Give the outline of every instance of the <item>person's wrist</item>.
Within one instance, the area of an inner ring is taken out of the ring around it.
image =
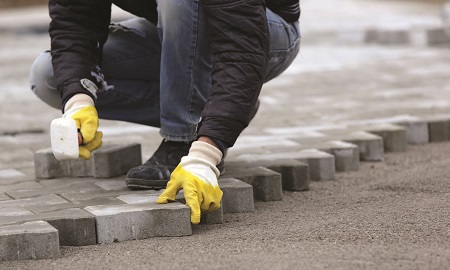
[[[222,156],[222,152],[215,146],[213,144],[199,139],[198,141],[193,142],[190,148],[188,156],[197,158],[201,158],[207,161],[213,165],[217,165],[221,160]]]
[[[73,96],[66,102],[64,108],[64,112],[66,112],[72,108],[79,106],[91,106],[95,107],[95,105],[94,101],[89,95],[83,94],[80,93]]]

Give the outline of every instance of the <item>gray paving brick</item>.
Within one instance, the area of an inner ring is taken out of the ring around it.
[[[13,192],[15,190],[28,190],[33,189],[37,191],[39,190],[43,190],[44,188],[45,187],[35,181],[27,181],[25,182],[20,182],[12,184],[6,185],[0,185],[0,191],[2,192],[6,192],[11,196],[9,193],[9,192]]]
[[[47,148],[36,151],[34,155],[35,175],[37,179],[44,179],[60,177],[80,177],[93,176],[93,159],[89,160],[80,160],[82,159],[73,160],[57,161],[52,152],[51,148]]]
[[[426,32],[427,44],[433,46],[438,45],[450,45],[450,36],[448,35],[443,27],[434,27],[436,28],[431,28],[426,30]]]
[[[160,236],[184,236],[193,234],[190,221],[190,211],[188,207],[178,202],[161,205],[155,203],[137,204],[132,204],[113,206],[94,206],[86,207],[85,210],[93,214],[96,219],[98,243],[111,243],[117,241],[121,241],[146,238]]]
[[[428,119],[429,137],[429,141],[432,142],[439,142],[446,141],[450,140],[450,119],[442,118],[441,119],[437,118],[438,119]]]
[[[153,193],[149,194],[130,194],[118,196],[117,199],[118,199],[128,204],[137,204],[152,203],[156,203],[156,199],[157,200],[160,193]]]
[[[1,169],[0,172],[0,185],[14,184],[15,183],[32,180],[24,173],[18,170],[14,169]]]
[[[49,185],[49,183],[44,183],[48,187],[36,189],[30,188],[19,190],[7,191],[8,195],[16,199],[29,198],[51,194],[58,194],[76,192],[88,192],[103,191],[100,187],[88,182],[78,181],[67,181],[59,179],[57,180],[49,180],[54,185]],[[41,181],[40,184],[43,184]]]
[[[96,234],[95,221],[93,215],[79,208],[72,208],[68,209],[60,210],[57,211],[26,215],[14,216],[3,216],[0,221],[0,225],[13,224],[29,221],[35,221],[37,220],[46,221],[58,230],[59,234],[60,245],[69,246],[79,246],[92,245],[96,244]]]
[[[273,160],[288,159],[292,159],[307,163],[309,167],[310,180],[317,181],[322,181],[335,180],[335,165],[334,156],[328,153],[323,152],[316,149],[304,149],[304,150],[289,152],[267,154],[257,155],[252,154],[240,155],[238,159],[246,161],[259,161],[264,160],[268,161]]]
[[[405,127],[406,129],[407,142],[410,144],[425,144],[429,142],[429,135],[428,124],[426,121],[420,120],[416,120],[412,121],[400,122],[394,123]]]
[[[13,260],[45,259],[53,259],[59,257],[59,249],[58,230],[46,222],[42,221],[34,221],[22,224],[6,226],[0,226],[0,261]]]
[[[385,152],[405,152],[407,149],[407,143],[406,130],[403,126],[386,124],[384,125],[379,125],[371,127],[366,128],[365,131],[372,133],[379,136],[383,138],[383,144]]]
[[[109,178],[125,174],[130,169],[142,164],[141,149],[140,144],[130,144],[128,145],[105,145],[101,148],[93,153],[93,157],[89,160],[80,160],[82,159],[60,161],[56,160],[50,148],[38,150],[34,155],[35,173],[37,179],[45,179],[59,177],[84,177]]]
[[[124,202],[114,197],[101,197],[95,198],[89,200],[75,201],[58,204],[44,205],[36,205],[28,206],[25,208],[35,213],[42,213],[51,212],[68,209],[73,208],[83,208],[88,206],[97,205],[112,205],[125,204]]]
[[[370,43],[375,43],[387,45],[395,45],[406,44],[410,43],[410,34],[408,29],[394,29],[388,28],[390,29],[370,29],[366,30],[365,37],[365,42]]]
[[[253,194],[255,199],[261,201],[277,201],[282,200],[282,185],[281,174],[278,173],[263,167],[255,167],[251,168],[237,168],[234,170],[229,169],[223,174],[219,177],[219,180],[227,178],[236,178],[249,184],[253,186]]]
[[[222,207],[217,210],[213,212],[204,213],[203,212],[201,216],[201,220],[200,224],[206,225],[221,224],[223,223],[223,216],[224,212]]]
[[[54,194],[49,194],[51,195],[46,195],[33,198],[20,199],[16,200],[8,200],[0,201],[0,208],[5,207],[24,207],[36,205],[49,205],[56,204],[67,203],[67,200],[59,196]]]
[[[92,200],[97,198],[108,197],[117,197],[122,195],[135,194],[146,194],[154,192],[156,194],[160,191],[140,190],[121,190],[117,191],[113,190],[111,191],[98,191],[94,192],[74,193],[63,193],[59,195],[69,201],[75,202],[78,201],[83,201]]]
[[[16,216],[31,215],[34,213],[22,207],[3,207],[1,208],[0,209],[0,217],[7,217]]]
[[[125,180],[125,176],[119,176],[119,177],[111,179],[100,179],[96,181],[95,180],[95,184],[104,190],[113,191],[113,190],[117,191],[122,190],[128,190],[128,188],[126,185]]]
[[[276,172],[280,173],[282,178],[282,184],[283,190],[296,191],[305,191],[309,189],[310,182],[309,175],[309,167],[306,163],[291,159],[281,159],[277,160],[263,160],[250,162],[248,161],[235,161],[225,163],[226,169],[232,167],[265,167]]]
[[[353,144],[358,145],[359,150],[359,154],[360,160],[365,161],[380,161],[384,160],[384,151],[383,138],[377,135],[373,134],[363,131],[355,131],[344,134],[340,136],[342,140],[349,142]]]
[[[1,193],[0,191],[0,201],[9,200],[13,199],[4,193]]]
[[[223,196],[221,206],[224,213],[230,213],[253,212],[254,210],[254,204],[253,187],[250,185],[240,180],[232,178],[221,178],[219,181],[219,186],[223,192]]]
[[[94,177],[99,178],[109,178],[125,174],[132,168],[142,164],[141,144],[130,144],[128,145],[107,145],[94,152]]]

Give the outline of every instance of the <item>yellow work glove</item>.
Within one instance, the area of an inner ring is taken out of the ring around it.
[[[97,131],[99,125],[99,121],[97,112],[94,106],[94,102],[91,97],[85,94],[76,94],[66,102],[64,110],[63,118],[71,118],[75,120],[78,131],[80,132],[82,137],[82,141],[79,147],[79,157],[86,160],[91,158],[91,153],[102,146],[102,132]]]
[[[201,212],[211,212],[219,209],[223,193],[218,185],[217,178],[220,174],[216,166],[220,161],[222,157],[221,151],[215,147],[205,142],[199,141],[195,141],[191,147],[188,156],[184,156],[179,164],[172,173],[166,189],[159,197],[157,201],[158,204],[164,204],[170,201],[174,201],[178,192],[183,189],[186,202],[191,211],[191,223],[196,224],[200,223]]]

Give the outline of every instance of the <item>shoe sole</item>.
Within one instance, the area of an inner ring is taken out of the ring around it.
[[[130,178],[128,178],[125,180],[128,188],[134,190],[156,190],[165,189],[167,185],[168,181],[169,180],[146,180]]]

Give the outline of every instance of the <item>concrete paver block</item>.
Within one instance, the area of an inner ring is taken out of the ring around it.
[[[450,37],[447,33],[443,27],[434,27],[436,28],[431,28],[426,30],[426,32],[427,44],[431,46],[448,45],[450,45]]]
[[[376,43],[386,45],[395,45],[406,44],[410,43],[410,34],[408,29],[402,29],[388,28],[386,29],[368,29],[366,30],[364,39],[366,43]]]
[[[218,181],[220,187],[223,192],[222,204],[221,205],[224,213],[230,213],[253,212],[254,210],[254,204],[253,187],[250,185],[240,180],[232,178],[223,178]]]
[[[45,205],[40,205],[28,206],[25,208],[37,214],[42,213],[53,212],[73,208],[83,208],[88,206],[97,205],[112,205],[125,204],[124,202],[114,197],[101,197],[95,198],[89,200],[75,201],[57,204]]]
[[[288,159],[292,159],[307,163],[309,167],[310,180],[317,181],[322,181],[335,180],[335,165],[334,156],[328,153],[314,149],[306,149],[297,151],[277,153],[256,155],[252,154],[240,155],[238,159],[250,162],[264,160],[268,161],[273,160]]]
[[[92,158],[89,160],[80,160],[82,159],[60,161],[56,160],[50,148],[39,150],[34,154],[35,170],[36,179],[45,179],[59,177],[85,177],[89,176],[97,178],[109,178],[124,174],[130,169],[142,164],[141,148],[140,144],[131,144],[127,145],[106,145],[94,152]]]
[[[46,195],[33,198],[29,198],[14,200],[8,200],[0,201],[0,208],[5,207],[24,207],[36,205],[49,205],[56,204],[67,203],[68,201],[55,194],[50,194],[52,195]]]
[[[184,236],[193,234],[190,221],[190,209],[184,205],[177,202],[161,205],[155,203],[118,205],[114,206],[89,206],[84,209],[95,216],[97,228],[97,235],[98,243],[108,243],[136,239],[141,239],[159,236]]]
[[[0,192],[0,201],[9,200],[13,199],[4,193]]]
[[[236,178],[249,184],[253,186],[253,194],[255,199],[261,201],[277,201],[282,200],[282,184],[281,175],[278,173],[263,167],[254,167],[252,168],[238,168],[234,170],[229,169],[223,174],[219,177],[219,183],[221,179],[230,178]]]
[[[9,217],[20,216],[29,215],[33,215],[34,213],[22,207],[3,207],[1,208],[0,209],[0,217]]]
[[[429,142],[429,133],[428,124],[426,121],[420,120],[414,120],[416,121],[398,122],[394,124],[396,124],[405,127],[406,129],[407,142],[410,144],[425,144]]]
[[[45,259],[53,259],[59,257],[59,249],[58,230],[46,222],[42,221],[34,221],[22,224],[5,226],[0,226],[0,261],[13,260]]]
[[[222,224],[223,222],[223,216],[224,212],[222,207],[217,210],[213,212],[203,213],[201,215],[201,220],[200,224],[207,225],[218,224]]]
[[[404,127],[397,125],[386,124],[384,125],[378,125],[370,127],[365,128],[364,131],[370,132],[383,138],[383,144],[385,152],[405,152],[407,149],[407,143],[406,130]]]
[[[96,244],[96,234],[95,221],[93,215],[79,208],[70,208],[72,209],[67,209],[50,212],[45,212],[37,214],[33,214],[12,216],[0,216],[0,225],[14,224],[31,221],[46,221],[58,230],[60,245],[65,246],[83,246]]]
[[[450,140],[450,119],[441,118],[443,119],[436,118],[438,119],[429,119],[428,121],[429,137],[429,141],[432,142],[439,142],[446,141]]]
[[[125,174],[132,168],[142,164],[141,144],[130,144],[128,145],[108,145],[101,148],[94,152],[93,158],[94,164],[94,178],[109,178]]]
[[[228,168],[233,169],[230,167],[265,167],[276,172],[280,173],[282,178],[282,184],[283,190],[294,191],[305,191],[309,189],[310,182],[309,175],[309,167],[306,163],[291,159],[281,159],[277,160],[273,160],[247,161],[225,162],[226,170]]]
[[[349,142],[358,146],[359,150],[359,156],[361,161],[380,161],[384,160],[384,151],[383,140],[380,136],[370,133],[363,131],[357,131],[355,132],[350,132],[342,135],[341,138],[344,141]]]

